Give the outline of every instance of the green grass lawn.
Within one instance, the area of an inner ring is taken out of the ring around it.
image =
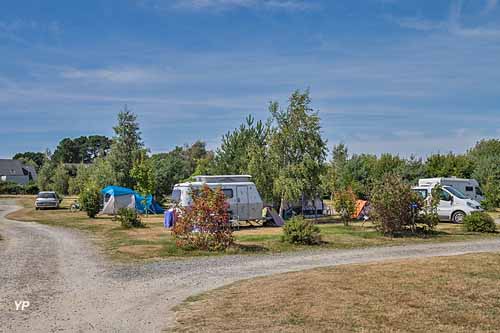
[[[308,249],[347,249],[377,246],[398,245],[420,243],[471,240],[499,237],[500,234],[485,234],[465,232],[460,225],[445,223],[439,224],[433,234],[426,237],[421,236],[401,237],[387,237],[380,234],[371,223],[354,222],[346,227],[334,218],[322,218],[318,225],[321,231],[322,239],[322,244],[314,246],[295,245],[281,242],[282,229],[275,227],[243,227],[234,232],[235,244],[225,252],[213,252],[181,249],[176,246],[175,240],[169,231],[163,227],[163,216],[151,216],[142,218],[147,227],[136,229],[123,229],[119,223],[108,216],[100,216],[95,219],[90,219],[82,212],[72,213],[67,209],[74,198],[65,198],[62,204],[62,209],[37,211],[33,207],[34,198],[29,196],[16,197],[16,201],[25,208],[9,215],[10,218],[22,221],[33,221],[49,225],[79,229],[87,233],[110,257],[120,260],[138,260],[232,254],[261,254],[303,250]]]

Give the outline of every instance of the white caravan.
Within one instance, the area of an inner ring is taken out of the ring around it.
[[[260,195],[257,190],[256,185],[251,181],[251,175],[219,175],[217,176],[196,176],[194,182],[181,183],[174,186],[172,194],[172,200],[184,207],[191,205],[192,201],[191,194],[192,190],[201,189],[205,184],[212,189],[221,188],[225,195],[229,206],[229,212],[231,215],[231,219],[242,221],[257,220],[262,220],[263,203]]]
[[[451,186],[444,185],[440,193],[440,202],[437,208],[437,212],[441,221],[450,221],[456,223],[462,223],[464,217],[474,212],[483,210],[478,202],[467,197],[460,191]],[[412,190],[417,192],[421,195],[423,199],[430,199],[434,185],[432,186],[422,186],[412,187]]]
[[[465,196],[473,200],[480,202],[485,199],[482,191],[477,180],[473,179],[467,179],[452,177],[450,178],[431,178],[419,179],[418,186],[429,186],[433,187],[437,184],[444,186],[450,186],[465,194]]]

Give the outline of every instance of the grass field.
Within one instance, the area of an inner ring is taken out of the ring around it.
[[[177,247],[171,233],[163,227],[163,216],[157,216],[143,217],[146,228],[134,229],[123,229],[118,222],[107,216],[100,216],[96,219],[90,219],[82,212],[72,213],[67,209],[74,199],[69,197],[65,198],[62,204],[62,209],[37,211],[33,208],[34,200],[33,196],[19,196],[14,198],[24,208],[9,215],[9,218],[22,221],[33,221],[51,225],[74,228],[87,232],[105,251],[112,258],[122,260],[139,260],[172,257],[201,256],[210,255],[260,253],[272,253],[305,249],[310,247],[289,244],[279,241],[282,233],[282,228],[265,227],[243,228],[234,232],[236,244],[224,253],[219,253],[190,250],[184,250]],[[464,232],[461,226],[447,223],[443,223],[438,226],[435,234],[426,238],[418,237],[403,237],[395,238],[385,237],[376,231],[373,225],[369,223],[362,224],[358,222],[346,227],[339,223],[325,223],[333,219],[320,219],[319,225],[324,243],[313,248],[343,249],[389,245],[399,245],[411,243],[455,241],[499,237],[500,234],[483,234]]]
[[[243,281],[189,299],[177,309],[177,332],[246,332],[255,331],[278,332],[472,332],[497,332],[500,324],[500,253],[466,255],[462,256],[400,261],[390,263],[341,266],[272,276]]]

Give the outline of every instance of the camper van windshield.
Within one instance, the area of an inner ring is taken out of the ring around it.
[[[174,191],[173,189],[172,196],[172,201],[177,202],[179,202],[181,198],[181,190],[177,189],[175,189]]]
[[[461,192],[452,187],[446,186],[444,188],[456,197],[460,199],[466,199],[467,197]]]

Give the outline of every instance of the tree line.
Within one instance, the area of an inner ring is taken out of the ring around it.
[[[113,127],[115,134],[112,139],[102,136],[81,137],[76,139],[66,138],[61,141],[53,154],[28,152],[19,154],[13,157],[35,165],[39,172],[38,185],[41,190],[55,190],[62,193],[78,194],[90,183],[100,188],[112,184],[136,189],[141,192],[154,194],[160,199],[170,193],[174,184],[201,174],[251,174],[265,202],[283,208],[286,203],[300,200],[304,196],[309,198],[329,196],[349,188],[359,198],[370,199],[376,183],[381,181],[388,174],[394,174],[413,185],[419,178],[432,177],[449,177],[476,178],[483,188],[489,206],[500,207],[500,139],[482,140],[463,154],[434,154],[424,159],[413,156],[406,158],[393,154],[351,154],[343,142],[333,146],[328,160],[327,142],[322,136],[318,111],[312,109],[309,91],[294,91],[283,108],[278,102],[271,102],[268,107],[268,118],[264,121],[248,116],[241,125],[223,136],[219,147],[214,151],[208,150],[204,142],[198,141],[191,145],[179,146],[168,152],[151,154],[144,145],[136,115],[126,108],[118,114],[117,126]]]

